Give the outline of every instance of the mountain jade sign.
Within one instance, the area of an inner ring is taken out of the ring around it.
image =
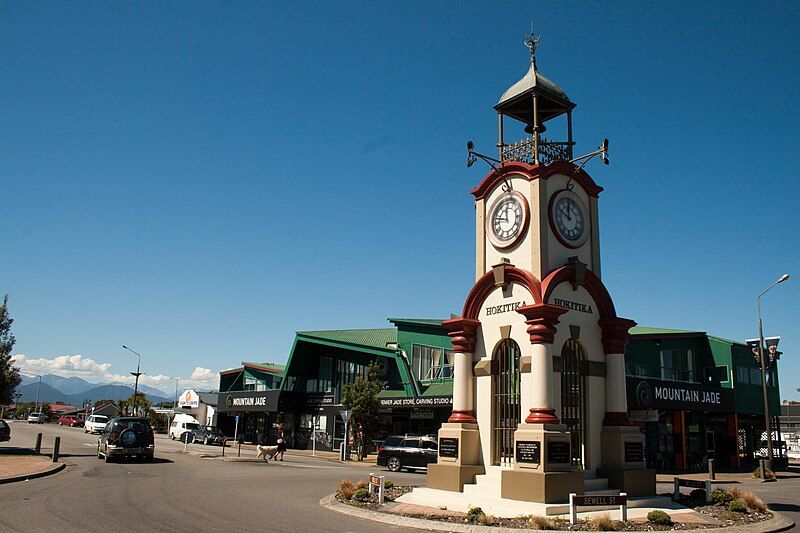
[[[654,379],[645,379],[629,376],[627,380],[627,392],[629,409],[666,409],[689,410],[712,412],[732,412],[734,408],[734,390],[712,385]]]

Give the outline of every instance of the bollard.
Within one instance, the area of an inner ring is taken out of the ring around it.
[[[766,480],[766,460],[764,459],[760,459],[759,464],[760,472],[760,476],[763,482],[764,481]]]
[[[56,436],[55,438],[52,456],[52,462],[58,462],[61,438],[60,436]]]
[[[672,496],[673,501],[678,501],[680,498],[680,488],[679,479],[678,477],[674,477],[674,479],[673,498]]]
[[[41,450],[41,446],[42,438],[43,434],[41,432],[37,434],[37,435],[35,447],[35,452],[36,454],[40,454]]]
[[[242,442],[240,439],[238,442],[238,450],[237,457],[241,457],[241,446]]]
[[[710,459],[709,458],[708,463],[709,476],[711,480],[715,480],[716,479],[715,472],[715,461],[714,459]]]
[[[222,445],[222,457],[226,456],[225,455],[225,453],[226,443],[228,439],[227,438],[223,438]]]

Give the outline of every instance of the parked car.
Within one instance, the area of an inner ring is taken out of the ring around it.
[[[58,423],[59,427],[60,426],[66,425],[70,427],[84,427],[84,420],[72,416],[64,415],[59,418]]]
[[[8,423],[1,419],[0,420],[0,442],[9,441],[11,437],[11,429]]]
[[[190,416],[188,419],[178,419],[173,421],[169,430],[169,437],[174,440],[174,439],[185,440],[182,436],[187,431],[191,433],[194,430],[198,430],[200,426],[199,421]]]
[[[34,412],[29,415],[27,419],[28,423],[37,423],[42,424],[46,422],[46,415],[41,412]]]
[[[148,419],[141,417],[116,417],[106,424],[98,440],[97,455],[107,462],[119,457],[137,457],[142,460],[152,461],[154,452],[154,434]]]
[[[378,449],[377,464],[386,467],[393,473],[405,468],[409,470],[423,468],[427,469],[428,464],[436,462],[438,457],[438,444],[436,436],[407,436],[389,436]]]
[[[190,429],[188,433],[190,433],[193,439],[189,442],[201,442],[206,445],[213,444],[217,444],[221,445],[226,437],[222,431],[218,428],[213,426],[200,425],[194,429]]]
[[[86,433],[101,433],[107,424],[109,420],[107,416],[101,415],[91,415],[86,421],[84,427]]]

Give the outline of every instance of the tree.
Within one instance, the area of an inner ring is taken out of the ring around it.
[[[134,395],[136,398],[136,408],[137,412],[143,412],[145,413],[150,410],[152,404],[143,392],[138,392],[131,395],[128,399],[119,401],[119,405],[120,411],[132,416],[136,416],[133,412],[134,402]]]
[[[371,363],[367,371],[367,378],[357,377],[353,383],[345,385],[342,392],[342,405],[351,411],[350,425],[353,431],[355,441],[359,449],[358,460],[361,461],[366,457],[378,419],[378,411],[380,407],[379,392],[383,389],[384,383],[378,379],[378,369],[376,363]]]
[[[110,399],[102,399],[100,400],[96,400],[93,405],[96,408],[104,405],[111,404],[115,404],[115,401]]]
[[[8,294],[6,294],[0,307],[0,404],[10,404],[13,400],[13,393],[21,381],[19,373],[19,368],[15,367],[11,358],[11,352],[15,343],[15,338],[11,332],[11,326],[13,320],[8,313]]]

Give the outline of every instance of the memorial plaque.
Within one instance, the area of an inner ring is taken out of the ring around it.
[[[516,459],[517,463],[541,464],[541,441],[516,441]]]
[[[459,438],[440,438],[439,441],[439,456],[441,457],[457,459],[458,458]]]
[[[625,442],[624,447],[624,458],[625,462],[644,462],[643,449],[643,444],[640,442]]]
[[[571,462],[570,453],[570,446],[569,442],[559,441],[549,441],[547,448],[547,459],[549,463],[562,464],[568,464]]]

